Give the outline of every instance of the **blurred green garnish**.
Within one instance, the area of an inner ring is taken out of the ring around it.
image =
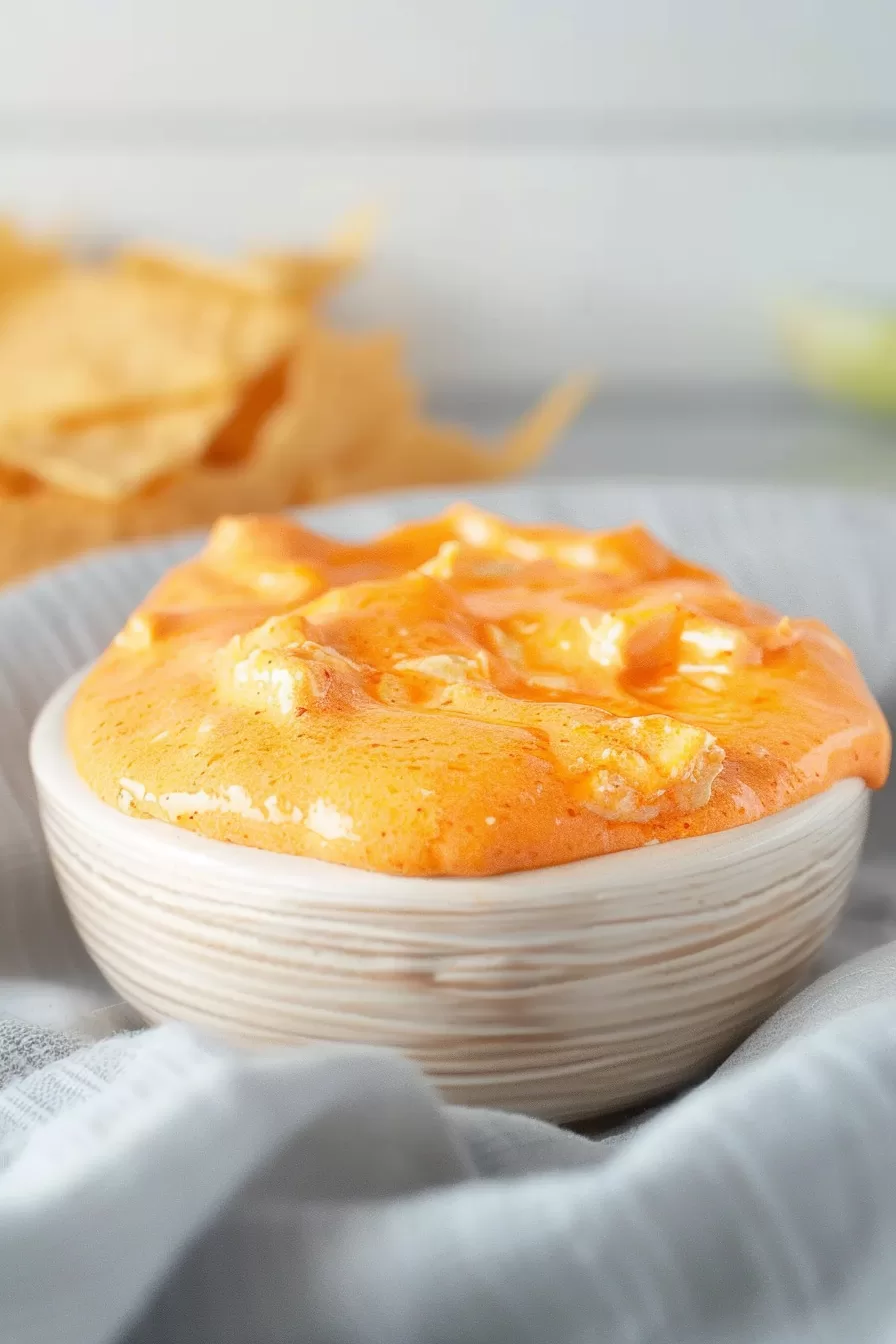
[[[822,302],[806,302],[789,306],[783,314],[782,333],[794,365],[806,382],[824,392],[869,410],[885,413],[896,413],[896,310],[848,307]]]

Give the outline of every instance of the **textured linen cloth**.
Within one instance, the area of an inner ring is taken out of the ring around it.
[[[396,1055],[365,1049],[241,1052],[178,1025],[142,1032],[89,962],[64,914],[44,851],[26,762],[29,725],[47,693],[101,648],[155,577],[196,543],[184,540],[86,560],[0,595],[0,1344],[264,1344],[291,1341],[379,1344],[579,1344],[586,1341],[722,1344],[896,1339],[896,947],[878,946],[896,935],[896,815],[891,791],[876,798],[868,847],[846,918],[826,954],[830,970],[762,1027],[707,1083],[652,1117],[596,1142],[520,1117],[446,1107],[414,1067]],[[516,514],[604,527],[637,516],[697,559],[724,563],[734,582],[783,608],[821,615],[852,643],[885,706],[896,702],[896,600],[890,597],[893,507],[885,501],[669,488],[540,486],[483,495],[482,503]],[[329,516],[339,531],[364,533],[445,502],[411,496]]]
[[[179,1025],[107,1040],[11,1084],[0,1097],[0,1336],[19,1344],[98,1344],[102,1341],[205,1344],[357,1341],[361,1344],[571,1344],[589,1340],[700,1344],[854,1340],[884,1344],[896,1338],[896,948],[873,951],[831,983],[783,1011],[776,1030],[799,1036],[755,1064],[740,1062],[614,1145],[589,1141],[527,1119],[444,1107],[413,1066],[391,1053],[351,1049],[248,1053],[207,1042]]]

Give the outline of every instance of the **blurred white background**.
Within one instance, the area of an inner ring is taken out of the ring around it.
[[[774,305],[805,292],[896,295],[896,4],[885,0],[389,0],[0,0],[0,207],[37,223],[72,222],[88,233],[140,235],[226,249],[247,242],[313,241],[355,206],[374,203],[383,209],[382,235],[375,263],[340,304],[347,319],[400,324],[435,404],[486,419],[502,415],[558,373],[581,367],[598,369],[605,387],[588,424],[559,461],[562,470],[828,475],[857,481],[896,482],[889,431],[828,412],[794,392],[774,336]]]

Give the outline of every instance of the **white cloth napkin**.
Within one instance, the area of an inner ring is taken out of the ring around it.
[[[846,1339],[885,1344],[896,1338],[896,1160],[896,947],[875,951],[778,1015],[777,1035],[797,1029],[798,1039],[703,1086],[622,1141],[600,1144],[519,1117],[446,1108],[412,1066],[392,1053],[352,1049],[248,1053],[214,1044],[177,1025],[105,1041],[13,1082],[0,1096],[0,1336],[13,1344],[182,1344],[574,1344],[595,1339],[613,1344],[783,1344]]]
[[[447,1108],[413,1067],[388,1051],[242,1052],[176,1027],[109,1036],[132,1022],[91,965],[64,914],[41,841],[26,757],[29,723],[49,691],[102,647],[155,576],[195,543],[180,541],[81,562],[0,596],[0,1340],[5,1344],[275,1344],[479,1344],[641,1344],[783,1344],[825,1340],[888,1344],[896,1338],[896,946],[841,965],[847,956],[896,936],[896,831],[892,793],[876,799],[871,839],[847,917],[827,954],[834,969],[767,1023],[710,1081],[647,1122],[597,1143],[520,1117]],[[782,607],[821,614],[854,644],[884,704],[896,703],[896,601],[891,594],[892,510],[884,503],[713,492],[545,485],[482,499],[521,517],[547,516],[600,526],[638,516],[700,560],[724,557],[734,581]],[[348,511],[330,521],[361,533],[442,502],[411,497]]]

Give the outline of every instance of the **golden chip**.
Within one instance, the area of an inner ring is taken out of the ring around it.
[[[312,304],[339,284],[363,263],[371,252],[377,225],[377,213],[369,209],[351,217],[333,237],[328,247],[320,255],[285,252],[271,252],[255,254],[248,263],[255,275],[265,278],[278,291],[294,300]]]
[[[9,222],[0,218],[0,307],[6,303],[17,294],[62,269],[64,262],[63,254],[56,243],[30,240]]]
[[[6,468],[19,468],[48,485],[76,495],[115,501],[140,489],[155,478],[182,468],[201,456],[209,440],[233,412],[234,395],[222,395],[201,404],[72,429],[52,427],[7,432],[0,440],[0,462]]]
[[[109,271],[100,267],[71,267],[21,295],[0,313],[0,432],[10,426],[43,425],[74,417],[95,419],[165,402],[190,402],[215,393],[264,367],[298,337],[304,318],[293,306],[275,301],[247,304],[226,294],[197,293],[194,287]]]
[[[494,479],[504,478],[527,470],[541,459],[551,445],[577,417],[593,394],[594,380],[589,376],[577,375],[567,379],[546,393],[542,398],[501,440],[496,451],[487,450],[483,462],[486,475]]]
[[[387,338],[348,341],[327,331],[319,342],[313,341],[303,383],[300,357],[287,395],[259,436],[258,450],[293,488],[290,502],[301,505],[346,495],[402,487],[501,479],[533,466],[575,417],[592,391],[589,379],[573,378],[553,389],[495,445],[457,428],[426,421],[416,409],[413,389],[400,368],[397,343]]]
[[[39,488],[39,482],[28,473],[18,468],[7,466],[0,462],[0,500],[32,493],[35,488]]]
[[[0,580],[100,544],[157,535],[211,522],[225,511],[261,512],[384,488],[500,478],[531,466],[579,410],[589,388],[577,378],[554,390],[497,444],[489,444],[452,425],[438,425],[425,418],[394,334],[347,335],[324,327],[312,311],[314,302],[358,263],[369,248],[373,219],[361,216],[320,253],[260,253],[232,263],[133,249],[92,265],[72,260],[51,243],[30,240],[0,222]]]
[[[373,215],[368,212],[349,221],[334,237],[330,245],[319,252],[286,251],[257,253],[236,261],[218,261],[186,251],[131,248],[122,251],[115,260],[116,267],[128,274],[198,286],[245,299],[279,299],[302,305],[311,305],[356,269],[370,251],[375,223]]]
[[[415,415],[356,445],[349,472],[329,483],[326,498],[339,493],[370,491],[413,485],[433,485],[504,479],[533,466],[574,419],[591,394],[591,380],[575,376],[553,389],[494,445],[455,426],[438,424]]]
[[[333,478],[349,480],[355,452],[379,432],[397,436],[414,411],[414,391],[401,367],[400,344],[392,334],[349,336],[314,326],[290,362],[283,398],[260,433],[256,450],[276,469],[302,502],[331,492],[323,483]]]

